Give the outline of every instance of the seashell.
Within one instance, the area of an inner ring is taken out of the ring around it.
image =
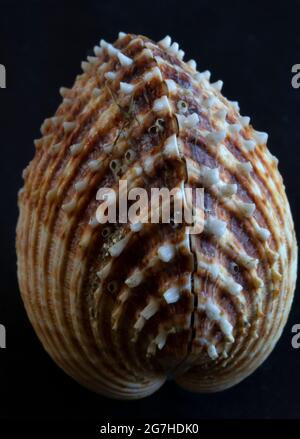
[[[102,40],[94,50],[96,56],[82,63],[83,71],[70,89],[61,88],[63,100],[55,115],[55,123],[43,123],[43,136],[36,144],[36,152],[24,175],[24,188],[19,194],[19,217],[17,229],[18,278],[23,300],[30,320],[44,347],[58,365],[77,381],[91,390],[113,398],[136,399],[152,394],[171,376],[183,388],[198,392],[220,391],[238,383],[254,371],[272,351],[285,325],[292,301],[296,278],[297,248],[292,217],[275,158],[269,152],[266,145],[267,135],[254,130],[248,117],[240,115],[238,104],[228,100],[221,94],[222,80],[210,84],[210,71],[197,72],[195,61],[182,62],[183,52],[168,36],[157,44],[145,37],[122,33],[113,45]],[[187,226],[177,227],[171,224],[98,224],[95,215],[98,204],[96,197],[99,187],[117,188],[119,178],[127,180],[132,187],[204,187],[204,233],[187,235]]]

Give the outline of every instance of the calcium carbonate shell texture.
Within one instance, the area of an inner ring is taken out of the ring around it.
[[[36,141],[35,156],[24,172],[25,183],[19,194],[20,214],[17,229],[18,277],[23,300],[30,320],[44,347],[57,364],[78,382],[92,390],[113,398],[126,399],[141,398],[156,392],[170,376],[182,387],[197,392],[219,391],[236,384],[254,371],[272,351],[282,331],[290,309],[296,280],[297,250],[293,223],[282,179],[277,168],[277,161],[266,148],[267,135],[252,128],[249,117],[240,116],[238,104],[228,100],[221,94],[222,80],[211,84],[209,71],[197,72],[195,61],[183,62],[184,53],[168,36],[157,44],[142,36],[121,33],[113,45],[102,40],[94,49],[95,55],[82,64],[83,73],[77,77],[71,89],[61,88],[62,101],[54,117],[45,120],[41,128],[42,138]],[[95,218],[97,206],[96,194],[99,187],[118,188],[119,179],[126,179],[130,188],[137,187],[204,188],[204,233],[191,235],[184,224],[145,224],[141,227],[124,224],[100,225]]]

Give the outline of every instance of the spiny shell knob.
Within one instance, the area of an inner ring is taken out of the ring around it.
[[[210,83],[210,72],[197,72],[195,61],[184,62],[182,50],[168,36],[157,44],[145,37],[121,33],[113,45],[102,40],[94,49],[95,55],[82,63],[83,73],[77,77],[71,89],[61,88],[62,101],[54,117],[45,120],[41,129],[43,137],[35,142],[36,154],[24,173],[25,184],[19,194],[19,218],[17,231],[18,279],[27,313],[34,328],[47,351],[59,366],[87,388],[113,398],[130,399],[145,397],[160,388],[168,376],[172,377],[184,388],[199,392],[218,391],[232,386],[253,372],[271,352],[282,331],[290,309],[296,280],[297,250],[292,217],[277,163],[266,147],[267,135],[254,130],[248,117],[241,117],[237,102],[228,101],[221,93],[222,81]],[[127,223],[99,224],[95,215],[99,203],[95,197],[100,186],[117,189],[119,179],[126,180],[129,188],[204,188],[204,231],[198,234],[188,234],[186,225],[151,223],[133,226]]]

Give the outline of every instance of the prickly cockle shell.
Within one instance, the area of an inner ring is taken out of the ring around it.
[[[33,327],[50,355],[70,376],[90,389],[113,398],[130,399],[145,397],[160,388],[168,376],[172,377],[184,388],[199,392],[219,391],[236,384],[255,370],[271,352],[282,331],[290,309],[296,280],[297,250],[292,217],[277,163],[266,147],[267,134],[253,130],[248,118],[240,115],[237,103],[229,101],[221,94],[222,80],[210,84],[210,72],[197,72],[195,61],[183,62],[183,51],[167,37],[157,44],[142,36],[120,33],[118,40],[112,45],[102,40],[94,49],[95,56],[82,63],[83,74],[79,75],[71,89],[61,88],[63,99],[54,117],[45,120],[41,129],[43,137],[36,141],[35,157],[24,172],[25,185],[19,194],[20,214],[17,229],[18,278],[24,303]],[[97,207],[96,193],[99,187],[117,188],[119,178],[127,180],[129,187],[204,187],[205,218],[203,234],[186,234],[186,226],[175,227],[170,224],[145,224],[141,227],[130,227],[129,223],[101,226],[94,217]]]

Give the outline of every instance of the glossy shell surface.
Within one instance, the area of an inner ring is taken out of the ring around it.
[[[142,398],[154,392],[170,377],[183,387],[196,392],[218,391],[236,384],[255,370],[271,352],[282,331],[290,309],[296,280],[297,250],[293,223],[277,161],[266,148],[267,135],[253,129],[248,118],[240,115],[237,103],[227,100],[221,93],[222,81],[211,83],[209,71],[197,72],[195,61],[183,62],[183,52],[168,36],[157,44],[142,36],[121,33],[113,45],[102,40],[94,49],[95,55],[82,63],[83,74],[78,75],[72,88],[60,90],[63,99],[54,117],[45,120],[41,128],[42,138],[35,141],[35,156],[24,172],[24,185],[19,194],[19,218],[17,230],[18,277],[23,300],[30,320],[44,347],[58,365],[87,388],[113,398],[128,399]],[[95,218],[97,190],[101,187],[118,188],[119,179],[126,179],[129,187],[204,188],[204,232],[188,235],[186,225],[154,224],[132,227],[128,224],[100,225]]]

